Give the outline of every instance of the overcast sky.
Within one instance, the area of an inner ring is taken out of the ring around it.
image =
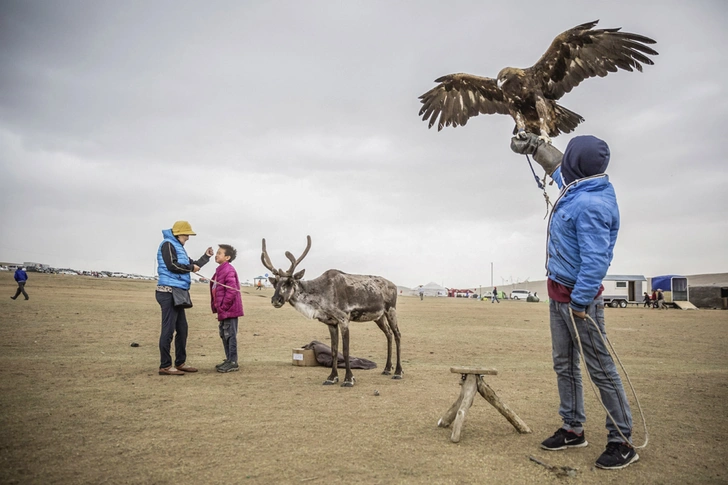
[[[580,23],[601,18],[599,28],[618,27],[656,39],[659,57],[641,73],[620,72],[585,81],[560,102],[586,119],[574,134],[593,134],[608,141],[612,155],[608,173],[618,195],[622,224],[610,273],[655,275],[728,272],[728,172],[722,133],[728,121],[728,4],[724,1],[615,1],[611,2],[357,1],[212,1],[0,1],[0,261],[44,263],[69,268],[153,274],[161,231],[180,219],[188,220],[197,234],[185,247],[195,259],[208,247],[227,242],[239,249],[235,265],[243,281],[267,272],[259,261],[263,236],[274,264],[287,270],[286,250],[300,254],[310,233],[313,247],[301,266],[309,279],[332,267],[351,273],[378,274],[408,288],[434,281],[449,287],[484,286],[494,284],[544,279],[546,208],[524,158],[509,151],[513,119],[503,115],[478,116],[463,127],[436,132],[418,118],[419,96],[432,87],[434,78],[457,71],[492,77],[502,68],[533,66],[557,34]],[[553,144],[563,150],[572,135],[561,135]],[[211,276],[214,261],[201,271]]]

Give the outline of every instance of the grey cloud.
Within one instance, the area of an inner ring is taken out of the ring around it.
[[[476,1],[410,3],[252,2],[3,2],[0,10],[0,175],[5,183],[0,211],[5,229],[0,258],[26,260],[47,257],[49,263],[151,273],[160,231],[178,219],[189,219],[200,235],[189,243],[191,253],[221,242],[231,242],[241,250],[237,264],[244,279],[264,271],[259,261],[260,239],[265,236],[278,254],[303,245],[306,233],[315,237],[306,275],[313,276],[329,267],[383,275],[408,286],[434,280],[457,287],[482,283],[494,260],[497,278],[543,276],[544,204],[524,157],[514,156],[507,146],[514,122],[506,116],[478,116],[463,127],[436,132],[418,118],[418,96],[433,86],[435,77],[457,71],[494,77],[503,66],[532,66],[556,34],[578,23],[601,18],[600,27],[614,27],[655,37],[660,55],[643,73],[618,73],[585,82],[563,98],[563,104],[587,118],[576,134],[595,133],[610,143],[613,160],[608,171],[618,193],[623,223],[612,270],[627,273],[706,272],[725,271],[727,232],[719,222],[728,174],[713,135],[725,124],[728,107],[725,94],[725,6],[720,2],[669,2],[658,8],[648,1],[618,1],[598,8],[563,0],[548,5],[555,21],[545,22],[537,15],[519,15],[512,5],[495,6]],[[531,13],[544,10],[542,3],[527,1],[516,8]],[[571,136],[561,136],[553,143],[563,150]]]

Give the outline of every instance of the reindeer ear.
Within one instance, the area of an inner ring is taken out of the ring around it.
[[[277,285],[278,281],[276,277],[270,277],[268,278],[271,284],[275,287]]]
[[[294,279],[299,280],[303,278],[305,271],[305,269],[302,270],[294,274]]]

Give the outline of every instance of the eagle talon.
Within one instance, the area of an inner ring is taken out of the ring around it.
[[[527,139],[528,136],[525,130],[519,130],[516,136],[520,139],[524,140]]]
[[[551,138],[547,135],[541,134],[538,138],[548,144],[552,144],[552,142]]]

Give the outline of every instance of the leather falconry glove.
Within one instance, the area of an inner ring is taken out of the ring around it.
[[[510,147],[516,153],[527,155],[532,155],[534,160],[541,165],[547,174],[551,176],[561,163],[563,157],[563,153],[536,135],[531,133],[525,133],[525,138],[521,132],[520,137],[516,136],[512,137]]]

